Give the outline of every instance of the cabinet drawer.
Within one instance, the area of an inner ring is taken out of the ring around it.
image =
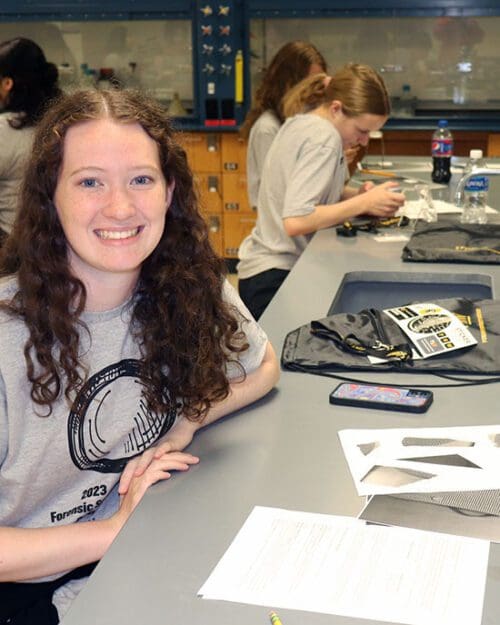
[[[194,173],[194,178],[200,201],[200,210],[203,212],[218,212],[222,211],[221,179],[219,175],[207,173]]]
[[[222,216],[220,213],[212,213],[208,212],[203,214],[203,217],[208,227],[209,237],[211,243],[214,249],[219,256],[223,256],[223,239]]]
[[[223,173],[223,188],[222,199],[224,212],[235,213],[247,212],[251,213],[253,212],[249,204],[247,189],[247,179],[245,173]]]
[[[252,230],[256,222],[256,216],[249,214],[231,214],[226,212],[223,214],[224,234],[224,256],[228,258],[237,258],[239,245],[242,241]]]
[[[200,172],[212,172],[219,173],[221,169],[221,139],[220,135],[213,133],[180,132],[177,137],[182,146],[186,151],[189,165],[193,171]]]
[[[246,172],[246,160],[247,142],[241,138],[238,134],[233,134],[227,133],[222,136],[222,147],[221,151],[222,155],[222,168],[223,172]]]

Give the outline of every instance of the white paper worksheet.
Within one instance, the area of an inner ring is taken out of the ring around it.
[[[480,625],[486,577],[489,548],[487,541],[396,527],[367,525],[359,519],[262,507],[255,507],[232,543],[198,594],[204,598],[317,612],[415,625],[454,625],[461,623]]]

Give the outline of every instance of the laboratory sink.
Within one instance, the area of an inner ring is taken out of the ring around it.
[[[493,291],[492,277],[487,274],[465,273],[400,272],[368,271],[356,271],[345,274],[329,309],[328,315],[348,312],[355,313],[367,308],[383,309],[406,304],[412,302],[425,302],[457,297],[462,297],[475,300],[494,298]]]

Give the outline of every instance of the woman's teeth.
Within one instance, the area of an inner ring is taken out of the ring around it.
[[[103,239],[113,239],[117,240],[120,239],[124,239],[132,237],[138,234],[139,228],[129,230],[125,231],[116,231],[100,230],[96,231],[98,236]]]

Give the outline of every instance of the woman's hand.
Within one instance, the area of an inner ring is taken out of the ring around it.
[[[184,425],[182,421],[188,421],[181,417],[178,421],[162,440],[156,445],[151,447],[140,455],[130,460],[125,467],[120,478],[119,491],[120,496],[126,494],[133,478],[139,477],[145,473],[149,467],[156,459],[174,457],[176,452],[182,451],[191,441],[198,424],[192,424],[190,428]],[[200,460],[190,454],[183,454],[187,457],[196,458],[196,463]]]
[[[364,213],[378,217],[388,217],[393,215],[405,202],[405,194],[397,190],[400,186],[395,182],[390,181],[376,186],[364,192],[363,197],[365,206],[363,212]]]
[[[129,517],[146,492],[149,487],[157,482],[171,478],[171,471],[187,471],[190,466],[199,462],[199,458],[190,454],[181,452],[171,452],[163,455],[161,458],[154,458],[145,471],[139,476],[133,475],[130,480],[126,492],[122,496],[119,510],[113,516],[119,530]]]
[[[372,181],[364,181],[360,186],[357,194],[361,194],[366,192],[376,187],[375,183]]]

